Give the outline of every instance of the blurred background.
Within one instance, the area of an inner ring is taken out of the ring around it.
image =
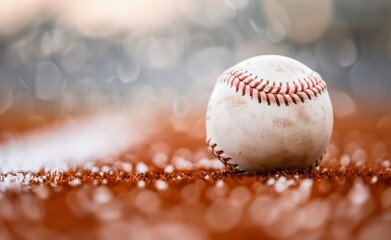
[[[57,117],[89,110],[97,110],[115,105],[135,107],[142,109],[153,107],[160,111],[183,117],[196,111],[203,112],[217,77],[225,69],[244,59],[261,54],[280,54],[296,58],[321,74],[328,84],[337,119],[356,114],[383,116],[389,121],[391,80],[391,0],[348,0],[344,1],[328,0],[297,1],[281,0],[237,0],[195,1],[189,0],[99,1],[1,0],[0,7],[0,118],[11,116],[25,117],[36,123],[45,123],[47,116]]]
[[[255,236],[265,239],[389,239],[391,222],[391,0],[113,0],[0,0],[0,239],[183,239],[251,239]],[[226,69],[247,58],[263,54],[279,54],[295,58],[321,74],[326,82],[333,103],[335,122],[332,141],[319,169],[312,174],[294,174],[237,175],[219,171],[225,167],[208,152],[205,143],[205,113],[208,100],[217,78]]]

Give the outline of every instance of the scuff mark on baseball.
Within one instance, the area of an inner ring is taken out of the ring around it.
[[[225,164],[238,171],[259,172],[265,172],[286,169],[306,169],[317,164],[326,150],[331,136],[333,124],[333,112],[325,81],[315,72],[303,64],[293,59],[287,57],[274,55],[262,55],[245,60],[225,71],[219,78],[209,101],[206,124],[207,140],[209,144],[214,144],[219,147],[210,147],[213,154],[221,159]],[[212,151],[219,148],[218,152]]]

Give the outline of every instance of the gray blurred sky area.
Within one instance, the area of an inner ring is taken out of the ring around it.
[[[60,4],[42,0],[28,0],[25,4],[9,0],[0,2],[0,12],[7,20],[0,23],[0,115],[20,111],[33,114],[41,106],[57,111],[70,111],[79,107],[125,100],[138,104],[134,100],[140,93],[160,96],[168,101],[174,101],[178,95],[184,95],[191,99],[201,99],[190,103],[204,105],[217,77],[223,70],[248,57],[263,54],[280,54],[296,58],[321,74],[331,88],[333,101],[341,103],[341,112],[364,108],[372,111],[390,112],[391,108],[387,102],[391,88],[391,1],[383,0],[368,1],[360,0],[333,1],[327,0],[299,1],[279,0],[252,1],[248,0],[185,1],[172,0],[164,1],[113,1],[109,4],[103,5],[105,1],[65,1]]]

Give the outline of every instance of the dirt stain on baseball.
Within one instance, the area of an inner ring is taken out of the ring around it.
[[[299,169],[308,167],[308,153],[303,153],[297,154],[299,153],[294,153],[286,149],[282,149],[279,154],[274,158],[279,160],[276,162],[276,166],[280,166],[282,165],[287,169]]]
[[[294,122],[291,120],[287,118],[277,118],[277,117],[273,119],[273,125],[277,127],[286,128],[290,128],[294,126]]]
[[[311,118],[308,113],[304,108],[299,107],[296,112],[296,115],[298,119],[299,120],[305,123],[312,123]]]
[[[244,107],[247,103],[245,99],[242,97],[235,94],[233,95],[229,95],[231,96],[226,97],[225,101],[227,105],[229,111],[231,115],[237,115],[238,111],[244,108]]]

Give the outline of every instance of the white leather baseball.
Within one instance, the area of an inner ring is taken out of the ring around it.
[[[306,169],[317,164],[326,150],[331,136],[333,124],[333,111],[326,84],[318,74],[303,64],[288,57],[272,55],[262,55],[245,60],[225,71],[218,79],[208,105],[206,127],[209,150],[225,164],[231,168],[238,171],[263,172],[284,169]]]

